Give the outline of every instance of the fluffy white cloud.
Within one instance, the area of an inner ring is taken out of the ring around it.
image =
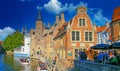
[[[78,9],[79,6],[83,6],[87,7],[87,3],[81,2],[76,5],[72,4],[72,3],[68,5],[67,9],[68,7],[67,11],[68,9],[68,13],[69,11],[70,13],[75,11],[77,7]]]
[[[48,11],[55,14],[58,14],[62,12],[67,11],[70,13],[75,12],[76,8],[80,6],[84,6],[86,7],[89,5],[87,3],[81,2],[76,5],[75,5],[72,3],[68,4],[67,2],[65,5],[60,4],[62,3],[57,0],[51,0],[46,4],[44,4],[44,8]],[[107,17],[103,16],[103,12],[102,14],[103,11],[99,8],[88,8],[88,13],[90,16],[92,20],[92,22],[97,24],[98,25],[103,25],[107,22],[111,22],[110,21]]]
[[[110,19],[106,18],[108,17],[103,16],[103,10],[102,10],[99,8],[90,8],[89,11],[89,13],[93,22],[100,26],[105,25],[107,23],[105,22],[110,22]]]
[[[60,2],[57,0],[50,0],[46,5],[45,3],[44,8],[48,11],[53,13],[57,13],[61,12],[62,8],[62,6],[61,2]]]
[[[75,9],[79,6],[84,5],[82,6],[87,6],[87,3],[80,2],[78,5],[73,5],[72,3],[70,4],[66,3],[65,5],[62,5],[61,2],[60,2],[57,0],[51,0],[46,4],[44,4],[44,8],[48,11],[52,13],[59,14],[61,12],[66,11],[71,12],[75,11]]]
[[[2,40],[2,41],[9,35],[15,32],[15,30],[10,27],[5,27],[4,29],[0,29],[0,40]]]

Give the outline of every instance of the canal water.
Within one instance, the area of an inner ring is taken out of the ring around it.
[[[25,66],[21,65],[19,61],[19,57],[9,56],[11,55],[0,54],[0,71],[34,71],[36,66],[36,60],[32,60],[29,62],[31,62],[29,66]]]
[[[0,54],[0,71],[19,71],[21,67],[21,65],[15,61],[13,56],[6,55],[4,54]]]

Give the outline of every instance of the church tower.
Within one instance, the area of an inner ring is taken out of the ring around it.
[[[44,26],[42,20],[40,9],[39,5],[37,8],[38,9],[38,13],[36,21],[36,35],[42,35],[44,28]]]

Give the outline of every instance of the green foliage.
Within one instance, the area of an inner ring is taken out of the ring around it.
[[[16,31],[16,32],[10,35],[4,40],[3,44],[3,48],[6,50],[14,50],[14,48],[18,47],[22,45],[23,45],[23,34],[22,34],[18,31]]]

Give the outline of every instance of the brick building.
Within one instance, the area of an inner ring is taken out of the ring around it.
[[[49,25],[49,22],[47,27],[43,25],[40,13],[39,11],[38,18],[36,21],[36,27],[35,29],[31,29],[31,56],[36,57],[41,57],[41,54],[44,58],[49,59],[55,59],[56,56],[57,60],[59,59],[64,60],[72,60],[77,58],[78,56],[78,52],[80,51],[84,51],[97,43],[97,33],[96,26],[92,24],[92,22],[90,18],[87,13],[87,8],[85,7],[78,7],[77,9],[77,13],[72,19],[67,22],[66,22],[64,17],[64,13],[61,13],[59,17],[59,15],[56,15],[56,20],[52,26]],[[42,55],[41,53],[42,51]]]
[[[116,8],[115,8],[113,13],[112,20],[111,25],[110,23],[111,28],[112,38],[113,42],[115,42],[120,41],[120,6]]]
[[[42,42],[43,38],[42,39],[43,32],[45,29],[45,27],[43,23],[40,11],[40,9],[38,9],[38,13],[36,22],[36,26],[35,29],[31,29],[30,31],[31,41],[30,47],[31,46],[30,52],[30,56],[36,58],[40,57],[43,49],[42,48],[42,44],[45,42]]]
[[[84,51],[97,43],[97,35],[96,26],[94,25],[92,25],[92,23],[89,16],[88,16],[87,12],[87,8],[83,7],[79,7],[78,9],[77,7],[77,14],[68,22],[62,21],[64,22],[60,23],[60,25],[55,32],[56,33],[56,35],[54,38],[54,44],[55,54],[57,54],[59,59],[65,59],[72,60],[77,58],[78,56],[78,52],[81,51],[79,50]],[[62,13],[61,15],[61,19],[65,19],[63,18],[62,17]],[[57,34],[56,31],[57,31],[58,31]]]

